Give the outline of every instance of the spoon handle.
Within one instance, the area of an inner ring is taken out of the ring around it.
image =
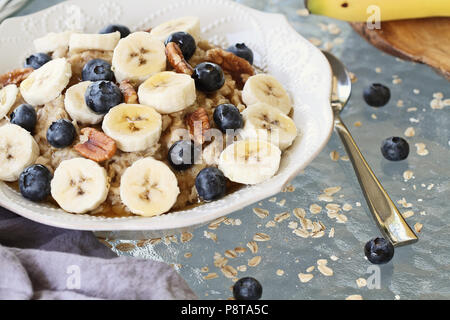
[[[335,128],[341,138],[350,159],[352,163],[370,210],[384,236],[388,238],[394,246],[400,246],[414,243],[419,239],[406,222],[373,172],[364,158],[349,131],[338,114],[335,117]]]

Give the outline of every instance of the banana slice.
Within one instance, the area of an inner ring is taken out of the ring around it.
[[[241,134],[245,138],[255,138],[268,141],[278,146],[282,150],[284,150],[291,146],[298,133],[296,126],[293,120],[277,109],[269,105],[262,103],[258,103],[249,107],[242,112],[242,114],[245,124]]]
[[[118,82],[125,80],[129,80],[138,84],[140,84],[153,74],[166,70],[166,56],[164,43],[152,36],[147,32],[136,32],[131,34],[127,37],[120,40],[114,52],[112,61],[113,71]]]
[[[194,37],[198,41],[200,37],[200,19],[197,17],[184,17],[168,21],[152,29],[150,33],[153,36],[157,37],[160,41],[165,42],[168,37],[173,33],[182,31],[188,33]]]
[[[196,99],[196,92],[195,81],[189,75],[176,73],[175,72],[165,71],[154,75],[141,85],[138,90],[138,95],[140,103],[153,106],[157,111],[163,114],[169,114],[183,110],[192,105]]]
[[[71,65],[63,57],[49,62],[40,68],[32,72],[29,77],[22,82],[20,86],[20,92],[27,103],[36,106],[43,105],[57,98],[66,87],[68,84],[72,75]]]
[[[289,114],[292,108],[290,97],[282,85],[273,76],[266,74],[259,74],[249,78],[244,87],[242,94],[243,102],[248,106],[258,103],[265,103],[279,109],[285,114]]]
[[[69,47],[69,52],[77,52],[90,50],[113,51],[117,45],[119,41],[121,36],[120,32],[116,32],[107,34],[87,34],[73,33],[70,38]]]
[[[6,116],[16,101],[19,91],[16,85],[12,84],[7,86],[0,90],[0,119]]]
[[[76,32],[73,31],[67,31],[59,33],[50,33],[43,37],[34,40],[34,45],[37,52],[41,52],[46,53],[53,52],[60,48],[68,48],[71,36]]]
[[[62,209],[71,213],[82,214],[95,209],[106,200],[109,189],[109,185],[106,170],[99,165],[94,161],[82,158],[74,158],[74,159],[63,161],[54,172],[54,176],[51,182],[51,192],[52,196]]]
[[[125,152],[137,152],[146,150],[156,144],[159,140],[162,130],[162,116],[153,108],[148,106],[135,104],[121,104],[111,109],[104,119],[102,127],[103,131],[110,137],[115,140],[119,149]]]
[[[39,146],[29,132],[19,126],[11,124],[6,124],[0,128],[0,180],[11,182],[16,181],[25,168],[33,164],[34,164],[40,153]]]
[[[83,124],[91,124],[91,125],[100,123],[103,119],[104,115],[100,115],[94,112],[87,106],[85,98],[85,94],[87,89],[92,82],[88,81],[84,81],[86,82],[81,82],[71,87],[66,91],[64,103],[65,109],[71,118]]]
[[[278,171],[281,159],[281,150],[276,146],[266,141],[260,140],[241,140],[227,147],[222,153],[219,160],[219,168],[228,179],[237,183],[252,185],[266,181],[275,175]]]
[[[177,179],[175,175],[166,164],[151,158],[145,158],[136,162],[125,171],[121,179],[120,192],[120,196],[122,201],[132,213],[143,216],[150,217],[160,215],[170,210],[175,203],[180,192]]]

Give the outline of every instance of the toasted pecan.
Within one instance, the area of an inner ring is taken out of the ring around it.
[[[249,75],[254,75],[255,73],[254,69],[250,63],[246,60],[230,52],[224,50],[220,48],[209,49],[206,53],[206,60],[217,64],[221,66],[225,70],[229,72],[233,75],[239,75],[239,77],[244,74]]]
[[[178,73],[182,73],[186,74],[191,75],[193,74],[194,70],[190,64],[186,61],[180,48],[177,43],[171,42],[166,45],[166,55],[170,64],[175,70]]]
[[[87,141],[83,143],[77,144],[74,148],[84,157],[94,161],[99,162],[105,161],[111,159],[115,154],[117,150],[116,142],[105,134],[93,128],[88,127],[81,130],[82,134],[87,136]]]
[[[199,108],[194,112],[186,116],[186,122],[189,128],[190,132],[194,138],[195,142],[202,145],[205,141],[205,135],[207,131],[211,128],[208,115],[204,108]]]
[[[136,91],[133,86],[130,82],[129,80],[124,80],[120,83],[119,87],[124,97],[124,99],[125,103],[130,104],[137,104],[138,102],[138,97]]]
[[[21,69],[16,69],[1,75],[0,76],[0,87],[3,87],[11,84],[20,85],[20,83],[26,79],[34,70],[33,68],[19,68]]]

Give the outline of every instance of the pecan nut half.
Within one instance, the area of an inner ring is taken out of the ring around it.
[[[21,69],[16,69],[6,73],[2,75],[0,75],[0,87],[3,87],[11,84],[20,85],[20,83],[26,79],[34,70],[33,68],[19,68]]]
[[[186,118],[186,122],[189,128],[191,134],[194,138],[194,141],[199,144],[203,144],[205,141],[205,135],[207,131],[211,128],[208,115],[204,108],[199,108],[193,113],[189,114]]]
[[[138,102],[138,96],[133,86],[129,80],[124,80],[120,83],[119,87],[124,97],[124,100],[126,104],[137,104]]]
[[[84,157],[97,162],[102,162],[111,159],[115,154],[117,150],[116,142],[105,134],[93,128],[85,128],[81,130],[82,135],[87,136],[87,141],[83,143],[77,144],[74,148]]]
[[[254,75],[255,73],[254,69],[250,63],[246,60],[230,52],[224,50],[220,48],[209,49],[206,53],[206,60],[217,64],[221,66],[225,70],[229,72],[234,75],[240,75],[244,74],[249,75]]]
[[[177,43],[171,42],[166,45],[166,55],[170,64],[175,70],[178,73],[182,73],[186,74],[191,75],[193,74],[194,70],[190,64],[186,61],[180,48]]]

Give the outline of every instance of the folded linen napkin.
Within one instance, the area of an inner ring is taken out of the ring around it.
[[[69,299],[154,299],[159,300],[180,299],[196,299],[195,295],[185,282],[173,268],[164,263],[148,260],[125,257],[118,257],[115,253],[99,242],[91,232],[72,231],[45,226],[20,217],[0,207],[0,299]]]

